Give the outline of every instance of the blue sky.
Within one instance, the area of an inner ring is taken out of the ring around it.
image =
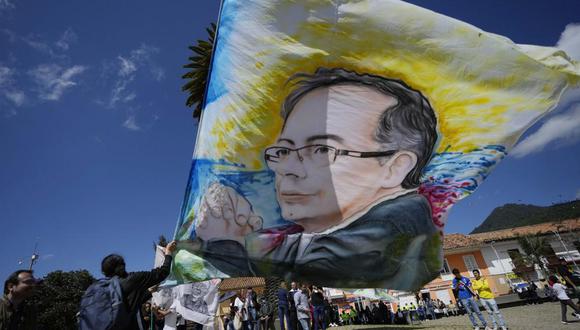
[[[124,254],[129,270],[149,269],[153,262],[152,242],[161,234],[172,236],[188,177],[197,126],[184,104],[187,95],[181,92],[183,67],[190,53],[187,47],[206,35],[205,28],[218,17],[219,0],[157,2],[149,1],[104,2],[0,0],[0,222],[0,275],[2,279],[18,267],[18,261],[29,257],[37,241],[41,258],[35,269],[40,276],[57,269],[68,270],[87,269],[98,277],[101,257],[113,252]],[[547,205],[580,197],[580,93],[576,93],[561,107],[531,128],[518,151],[502,162],[475,194],[457,205],[451,213],[446,231],[468,233],[496,207],[511,202]],[[579,23],[580,1],[487,1],[479,3],[462,1],[411,1],[419,5],[462,20],[491,32],[504,35],[519,43],[564,47],[576,58],[580,58],[580,26],[570,23]]]

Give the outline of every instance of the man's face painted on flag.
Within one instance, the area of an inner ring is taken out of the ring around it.
[[[397,102],[394,98],[372,88],[345,84],[318,88],[307,93],[296,105],[288,117],[276,145],[293,149],[300,149],[298,153],[292,152],[275,168],[276,178],[276,192],[283,218],[296,222],[308,228],[312,227],[315,231],[325,229],[340,222],[362,210],[378,198],[383,184],[382,178],[390,175],[387,171],[387,166],[376,158],[359,158],[342,155],[335,155],[334,150],[373,151],[381,151],[381,146],[374,137],[381,114]],[[330,150],[324,146],[335,148]]]

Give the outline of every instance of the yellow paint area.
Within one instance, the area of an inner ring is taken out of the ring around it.
[[[417,11],[408,4],[376,1],[355,1],[351,4],[338,7],[331,1],[312,1],[302,2],[279,0],[269,7],[255,13],[255,20],[263,20],[263,23],[239,21],[240,26],[247,26],[248,30],[240,29],[238,37],[222,41],[233,49],[246,51],[239,64],[232,68],[232,78],[240,80],[230,87],[229,104],[220,109],[221,113],[204,127],[210,136],[201,138],[212,145],[203,148],[205,156],[246,165],[249,170],[263,169],[262,150],[274,142],[282,126],[282,121],[279,115],[281,105],[292,88],[285,83],[295,73],[313,73],[318,67],[339,68],[402,80],[425,95],[436,112],[440,137],[439,150],[466,152],[490,144],[500,144],[510,147],[528,125],[557,104],[561,90],[569,83],[578,82],[578,63],[572,63],[563,70],[557,66],[551,66],[521,51],[507,39],[487,33],[469,25],[423,10]],[[284,15],[296,12],[304,14],[300,21],[293,21]]]

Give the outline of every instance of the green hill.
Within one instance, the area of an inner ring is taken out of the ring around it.
[[[568,202],[545,207],[532,205],[520,204],[507,204],[493,210],[491,214],[483,221],[483,223],[474,229],[471,234],[494,231],[504,229],[524,226],[569,219],[580,218],[580,200],[576,200]]]

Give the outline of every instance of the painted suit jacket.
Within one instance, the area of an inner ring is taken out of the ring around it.
[[[331,287],[378,287],[405,290],[415,289],[437,276],[441,267],[441,236],[433,224],[430,206],[424,197],[414,192],[378,203],[357,219],[344,227],[324,234],[302,234],[302,227],[293,225],[263,230],[247,236],[245,248],[237,242],[229,240],[212,240],[202,243],[202,256],[218,269],[232,276],[279,276],[289,281],[294,279]]]

